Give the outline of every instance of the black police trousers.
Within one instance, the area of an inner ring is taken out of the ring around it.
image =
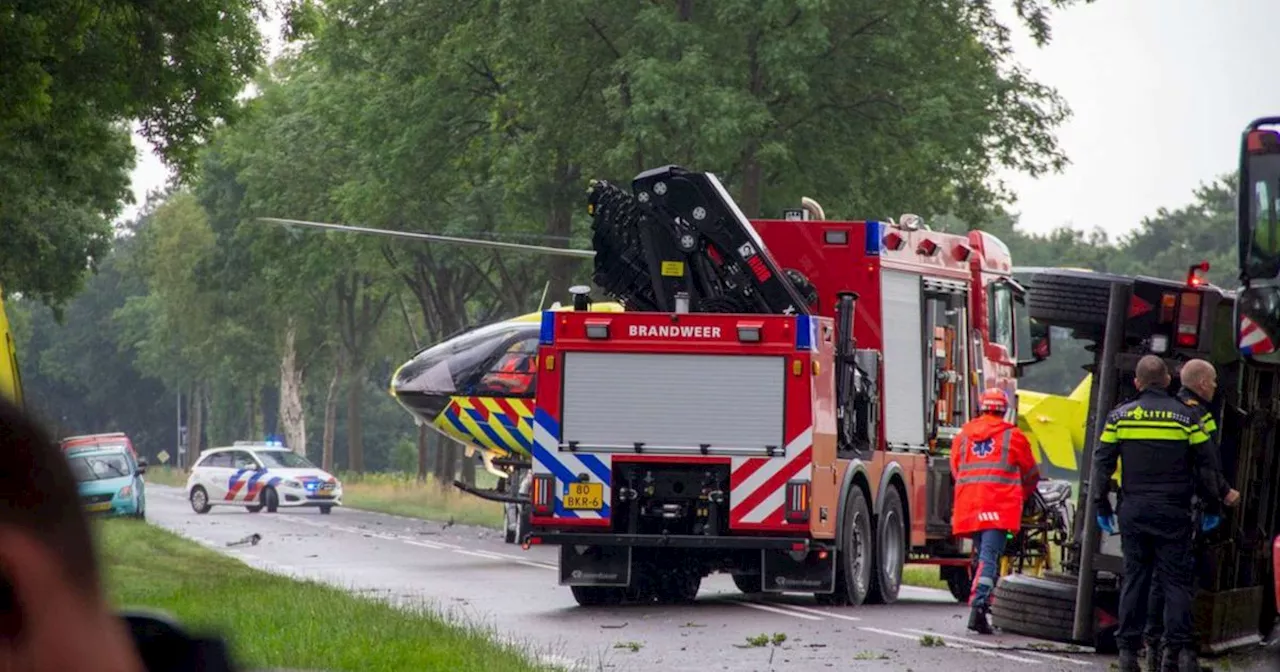
[[[1147,646],[1158,645],[1162,642],[1164,630],[1164,620],[1163,616],[1165,601],[1163,588],[1155,578],[1153,574],[1150,596],[1148,603],[1147,621],[1144,636]],[[1200,578],[1199,573],[1203,569],[1200,548],[1193,543],[1192,560],[1193,575],[1192,594],[1194,600],[1197,582]]]
[[[1194,582],[1192,544],[1192,523],[1190,508],[1163,503],[1136,501],[1132,498],[1120,507],[1119,518],[1124,566],[1124,575],[1121,588],[1119,623],[1117,641],[1121,648],[1136,651],[1142,648],[1147,617],[1149,595],[1154,581],[1162,585],[1164,598],[1164,644],[1175,651],[1192,644],[1192,607]]]

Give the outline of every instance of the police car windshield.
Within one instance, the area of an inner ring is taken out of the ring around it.
[[[275,450],[271,451],[257,451],[256,455],[267,468],[315,468],[315,465],[310,462],[305,458],[291,451],[285,450]]]
[[[127,457],[122,454],[97,454],[99,455],[76,456],[70,457],[68,461],[74,476],[78,482],[86,482],[124,477],[130,475],[130,469]]]

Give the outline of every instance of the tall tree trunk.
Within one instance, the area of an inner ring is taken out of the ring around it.
[[[327,391],[325,407],[322,446],[322,469],[331,473],[334,471],[334,441],[336,430],[336,420],[338,400],[338,395],[344,374],[344,360],[340,355],[335,363],[333,375]]]
[[[756,138],[748,141],[741,157],[743,176],[739,202],[739,206],[748,218],[757,218],[761,216],[762,204],[762,169],[758,160],[759,142]],[[757,100],[763,95],[765,82],[763,65],[759,55],[760,33],[756,32],[748,36],[747,45],[749,90]]]
[[[465,450],[461,450],[461,455],[460,474],[459,479],[465,483],[472,486],[476,486],[476,476],[477,470],[476,466],[477,460],[477,455],[465,456]]]
[[[551,193],[552,198],[546,222],[546,232],[552,245],[559,247],[568,247],[568,237],[572,232],[572,207],[576,207],[581,195],[580,182],[581,170],[579,166],[571,164],[560,158],[555,167],[555,183]],[[548,258],[549,273],[548,302],[560,301],[569,302],[568,289],[572,285],[573,276],[579,265],[578,259],[557,256]]]
[[[436,432],[431,432],[429,440],[433,454],[433,463],[432,474],[436,486],[442,489],[448,488],[451,480],[448,447],[453,441]]]
[[[256,391],[253,387],[250,387],[245,398],[245,409],[246,413],[245,422],[245,427],[246,439],[255,440],[259,435],[256,426],[256,402],[257,398]]]
[[[279,416],[286,444],[300,455],[306,456],[306,418],[303,401],[304,387],[303,370],[299,367],[296,346],[296,327],[291,317],[286,330],[280,369]]]
[[[201,381],[192,386],[188,401],[188,443],[186,461],[188,467],[193,465],[203,446],[203,417],[204,395],[203,390],[204,386]]]
[[[358,474],[364,472],[361,402],[363,387],[363,378],[359,374],[359,369],[353,366],[348,382],[347,395],[346,423],[348,438],[348,452],[349,468]]]

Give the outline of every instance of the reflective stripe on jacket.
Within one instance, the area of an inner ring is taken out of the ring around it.
[[[1039,479],[1039,472],[1026,437],[1016,427],[999,416],[983,415],[967,423],[953,441],[951,455],[951,469],[955,482],[952,531],[956,535],[967,535],[978,531],[993,529],[1014,531],[1020,528],[1025,498],[1031,495]]]

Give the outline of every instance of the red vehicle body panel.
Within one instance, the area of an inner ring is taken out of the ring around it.
[[[866,221],[756,220],[752,223],[778,266],[801,271],[818,291],[813,316],[629,313],[545,313],[544,340],[549,320],[554,324],[553,340],[540,346],[535,415],[534,472],[548,474],[541,465],[568,454],[605,479],[615,463],[646,461],[669,463],[731,463],[730,532],[742,534],[799,535],[828,541],[836,536],[838,504],[851,468],[864,475],[873,503],[891,477],[900,479],[908,510],[910,546],[926,544],[930,450],[890,450],[882,432],[876,439],[878,448],[863,459],[837,458],[834,365],[837,292],[858,292],[853,330],[858,348],[884,351],[886,339],[893,339],[894,314],[885,314],[881,299],[883,270],[897,270],[967,286],[970,339],[970,390],[999,386],[1015,398],[1015,354],[990,339],[988,288],[1013,271],[1008,249],[995,237],[980,231],[957,235],[923,229],[912,230]],[[774,457],[690,456],[592,452],[588,445],[575,455],[558,444],[563,378],[558,366],[567,351],[622,353],[773,354],[788,357],[787,367],[798,366],[810,375],[786,376],[786,441],[807,437],[796,452]],[[812,481],[809,522],[802,524],[786,522],[781,507],[748,521],[745,512],[776,493],[793,477]],[[563,511],[558,504],[551,514],[531,516],[534,527],[569,529],[610,528],[611,520],[606,510],[596,517]],[[648,338],[635,335],[634,328],[678,322],[682,326],[720,326],[721,338]],[[797,351],[794,332],[807,320],[819,331],[812,351]],[[751,323],[762,327],[762,342],[745,344],[737,341],[735,325]],[[609,325],[609,339],[590,339],[584,334],[590,325]],[[750,475],[765,468],[776,472],[762,483]],[[878,427],[885,427],[883,383]],[[977,393],[969,394],[971,416],[976,410]],[[881,370],[879,381],[896,373]],[[538,423],[544,422],[540,445]]]
[[[131,441],[127,435],[121,432],[105,433],[67,437],[60,440],[61,449],[65,451],[72,448],[102,445],[119,445],[123,444],[131,455],[136,460],[137,454]]]

